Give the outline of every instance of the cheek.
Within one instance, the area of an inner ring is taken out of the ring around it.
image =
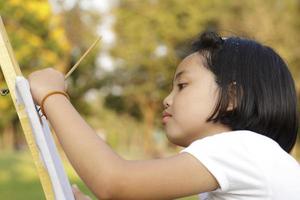
[[[216,98],[215,94],[210,92],[210,91],[200,93],[195,91],[191,91],[190,95],[182,96],[178,97],[178,101],[174,102],[174,121],[184,129],[196,129],[201,128],[202,125],[206,123],[206,119],[211,115],[213,110],[215,107]]]

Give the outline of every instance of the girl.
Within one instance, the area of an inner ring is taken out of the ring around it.
[[[293,80],[284,61],[270,48],[251,40],[234,37],[224,39],[213,32],[204,32],[193,45],[193,52],[182,61],[177,68],[174,78],[172,91],[164,100],[164,110],[162,117],[168,139],[173,143],[185,148],[177,155],[167,158],[142,161],[131,161],[125,160],[115,153],[95,132],[84,120],[66,97],[64,75],[52,69],[45,69],[33,73],[28,77],[34,101],[42,107],[71,163],[81,178],[99,199],[172,199],[200,193],[201,199],[215,199],[264,200],[268,199],[279,200],[285,199],[295,200],[300,198],[300,166],[289,154],[295,143],[297,135],[298,125],[296,106],[296,95]],[[76,199],[85,199],[78,189],[74,189]]]

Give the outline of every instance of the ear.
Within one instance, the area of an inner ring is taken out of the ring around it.
[[[228,85],[229,99],[229,103],[227,108],[226,111],[231,111],[235,109],[237,105],[237,88],[238,90],[237,85],[237,84],[235,81],[233,82]]]

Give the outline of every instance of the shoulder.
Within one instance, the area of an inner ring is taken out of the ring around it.
[[[191,154],[197,158],[203,160],[204,158],[215,159],[220,161],[225,160],[221,163],[227,162],[229,158],[231,162],[235,161],[237,166],[239,161],[246,160],[249,162],[260,162],[265,157],[269,157],[275,154],[274,153],[282,155],[287,154],[279,145],[279,144],[270,138],[252,131],[244,130],[240,130],[236,131],[233,131],[221,133],[210,136],[197,140],[192,143],[186,148],[180,152],[186,152]],[[234,167],[234,162],[231,167]]]
[[[279,146],[274,140],[258,133],[252,131],[246,130],[238,130],[236,131],[232,131],[228,132],[220,133],[210,136],[197,140],[190,144],[187,148],[193,148],[202,147],[212,148],[216,147],[221,148],[228,148],[232,149],[245,148],[254,144],[257,146],[258,145],[267,145],[267,144],[280,147]],[[219,145],[217,146],[210,146],[212,145]]]
[[[263,146],[268,143],[275,148],[277,148],[277,143],[267,137],[251,131],[241,130],[237,131],[226,132],[209,136],[199,140],[197,140],[192,143],[186,148],[181,151],[181,153],[187,152],[192,155],[211,172],[218,182],[222,191],[227,191],[233,189],[231,185],[239,185],[239,187],[251,187],[251,181],[245,182],[242,180],[250,180],[254,178],[260,179],[261,169],[258,164],[259,149],[263,149]],[[256,187],[259,182],[256,181]],[[263,185],[263,181],[259,184]]]
[[[293,186],[299,185],[300,170],[299,165],[295,159],[287,153],[273,140],[263,135],[250,131],[243,130],[237,131],[226,132],[207,137],[193,142],[186,148],[181,151],[181,153],[189,153],[197,159],[201,165],[205,166],[208,170],[216,179],[221,189],[213,192],[219,193],[223,195],[235,191],[236,194],[247,192],[247,194],[255,194],[261,197],[267,197],[271,195],[271,193],[278,190],[282,192],[291,190],[290,186],[295,187]],[[289,186],[284,186],[287,188],[283,190],[282,182],[289,183]]]

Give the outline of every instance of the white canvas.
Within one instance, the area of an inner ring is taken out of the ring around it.
[[[30,91],[30,87],[28,81],[23,77],[18,76],[16,80],[16,89],[17,103],[25,105],[25,109],[32,128],[33,134],[35,138],[41,158],[48,173],[52,184],[56,200],[75,200],[68,178],[64,170],[63,165],[58,152],[49,127],[47,121],[45,117],[40,117],[39,113],[38,113],[31,94]]]

